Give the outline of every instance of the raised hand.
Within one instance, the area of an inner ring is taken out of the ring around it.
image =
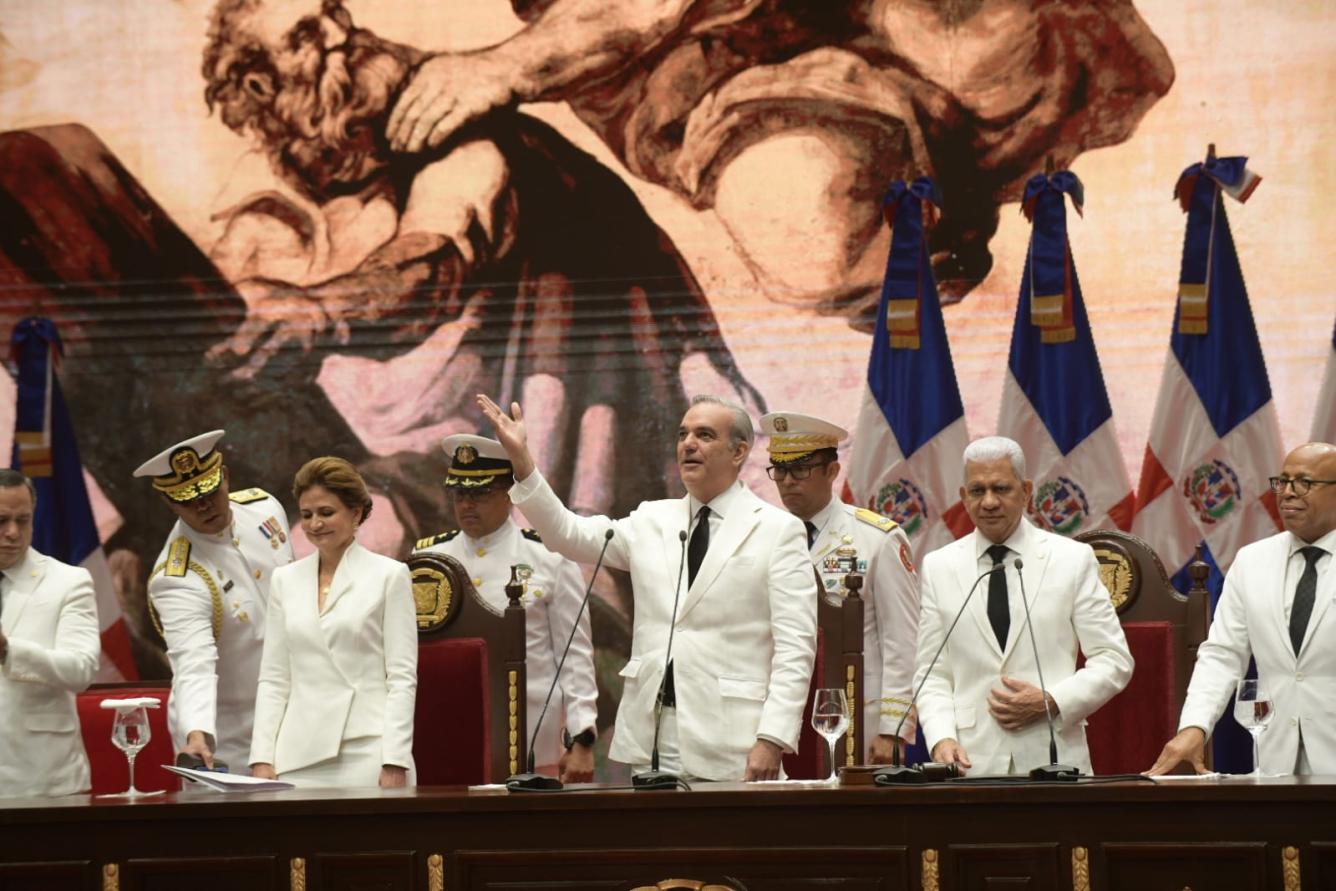
[[[511,413],[507,414],[489,397],[484,394],[477,394],[477,405],[493,426],[497,439],[506,450],[513,467],[516,481],[524,480],[534,471],[535,465],[527,444],[527,435],[522,410],[518,402],[511,402]]]

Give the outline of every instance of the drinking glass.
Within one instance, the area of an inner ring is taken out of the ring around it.
[[[1251,734],[1253,742],[1254,770],[1248,775],[1255,779],[1261,777],[1259,738],[1272,718],[1273,706],[1270,694],[1257,679],[1243,679],[1238,682],[1234,713],[1236,720]]]
[[[845,733],[850,721],[849,706],[844,690],[839,688],[822,688],[815,691],[811,722],[813,729],[826,740],[828,747],[830,770],[828,781],[833,784],[837,781],[835,762],[835,748],[837,739]]]
[[[112,727],[112,743],[127,756],[129,772],[129,788],[125,793],[117,793],[117,797],[137,798],[155,794],[140,791],[135,787],[134,776],[135,760],[137,755],[147,744],[152,736],[147,712],[144,705],[126,708],[117,708]]]

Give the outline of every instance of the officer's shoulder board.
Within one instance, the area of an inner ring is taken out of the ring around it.
[[[271,497],[265,490],[257,487],[253,487],[242,490],[230,492],[229,497],[232,502],[240,504],[248,504],[264,500]]]
[[[523,537],[534,542],[541,543],[542,540],[539,534],[535,529],[529,528],[523,528],[521,531]]]
[[[190,560],[191,542],[186,536],[180,536],[173,541],[169,547],[167,558],[163,570],[165,577],[184,577],[189,567]]]
[[[863,508],[857,508],[855,511],[856,518],[862,522],[875,527],[884,532],[889,532],[898,527],[898,525],[895,521],[869,509]]]
[[[421,550],[439,544],[450,541],[458,535],[460,530],[454,529],[431,536],[425,537],[417,540],[414,546],[414,550]]]

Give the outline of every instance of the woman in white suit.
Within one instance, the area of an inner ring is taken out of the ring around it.
[[[317,552],[273,572],[257,695],[250,761],[253,776],[284,779],[300,786],[403,786],[412,784],[412,745],[417,663],[417,629],[409,571],[403,563],[368,551],[355,542],[355,532],[372,510],[364,480],[344,458],[324,457],[307,462],[296,475],[292,492],[299,502],[301,525]]]

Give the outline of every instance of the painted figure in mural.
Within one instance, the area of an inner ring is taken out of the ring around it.
[[[699,209],[715,209],[745,259],[774,299],[848,315],[855,326],[872,326],[885,251],[879,246],[881,189],[893,178],[932,174],[945,191],[943,219],[933,234],[934,269],[945,300],[961,299],[991,268],[988,241],[997,227],[999,204],[1017,199],[1024,180],[1051,153],[1063,167],[1084,150],[1121,143],[1173,82],[1173,67],[1165,50],[1128,0],[1078,4],[1033,0],[913,0],[909,2],[754,0],[511,0],[527,27],[499,45],[473,52],[436,54],[421,65],[390,116],[389,134],[394,148],[413,152],[443,143],[491,109],[517,102],[565,99],[635,175],[671,189]]]
[[[210,255],[247,302],[246,320],[213,354],[245,356],[241,375],[254,374],[287,346],[349,354],[323,368],[320,383],[367,448],[380,456],[407,450],[425,458],[441,435],[479,418],[464,394],[484,390],[523,397],[541,410],[537,422],[541,456],[559,485],[584,510],[603,511],[661,491],[663,474],[610,476],[606,442],[630,437],[654,457],[684,400],[680,366],[687,354],[702,353],[707,373],[755,406],[761,400],[734,368],[700,288],[676,250],[618,178],[541,122],[505,108],[479,120],[439,146],[410,155],[392,154],[383,133],[391,101],[426,54],[358,28],[341,2],[287,4],[226,0],[216,6],[204,59],[207,101],[231,129],[254,135],[293,196],[269,190],[228,210],[226,231]]]

